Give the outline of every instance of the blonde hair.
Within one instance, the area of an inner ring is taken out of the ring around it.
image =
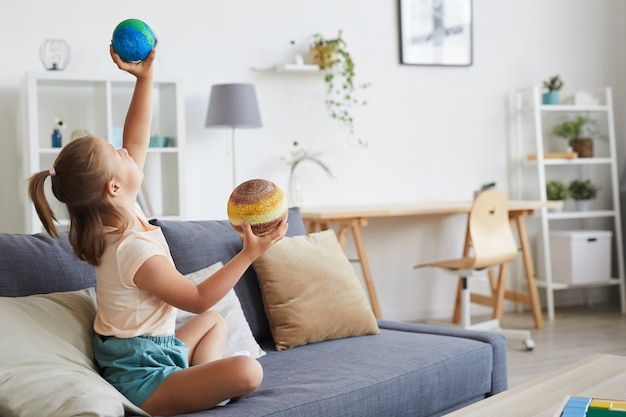
[[[112,177],[107,159],[103,155],[103,147],[98,138],[88,136],[72,141],[63,148],[56,159],[52,168],[34,174],[29,178],[28,191],[39,218],[48,234],[58,239],[59,234],[54,223],[57,219],[46,198],[44,188],[46,178],[50,175],[53,195],[67,207],[70,221],[69,240],[77,257],[95,266],[99,264],[105,248],[105,238],[107,234],[122,234],[127,228],[129,224],[128,214],[114,206],[108,199],[106,189]],[[112,223],[119,226],[113,231],[107,231],[106,226]]]

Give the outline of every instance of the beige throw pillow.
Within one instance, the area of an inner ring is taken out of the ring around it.
[[[359,280],[339,244],[334,231],[329,230],[304,236],[286,237],[273,246],[253,263],[260,285],[266,313],[277,351],[309,343],[354,336],[380,334],[377,323]]]

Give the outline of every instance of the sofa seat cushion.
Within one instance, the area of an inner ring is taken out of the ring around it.
[[[472,332],[458,333],[453,331],[451,335],[425,333],[431,326],[405,324],[402,330],[387,329],[381,324],[381,334],[375,337],[363,336],[322,342],[277,352],[269,342],[262,346],[268,354],[260,359],[264,369],[264,378],[260,388],[245,398],[249,410],[254,410],[254,414],[242,414],[240,409],[224,407],[216,412],[216,416],[352,416],[356,417],[405,416],[437,416],[485,398],[491,390],[494,358],[492,347],[488,342],[471,338]],[[502,335],[494,335],[494,339],[503,339]],[[455,337],[463,334],[470,337]]]

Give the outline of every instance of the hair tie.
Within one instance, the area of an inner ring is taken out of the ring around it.
[[[52,177],[56,176],[56,172],[54,167],[52,167],[48,170],[51,177]]]

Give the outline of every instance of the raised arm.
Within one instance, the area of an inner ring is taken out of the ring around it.
[[[149,143],[153,109],[153,65],[157,51],[152,50],[146,59],[137,63],[133,63],[122,60],[120,56],[116,54],[111,44],[110,51],[113,60],[118,67],[136,77],[136,83],[125,121],[123,135],[123,146],[135,161],[141,170],[143,170]]]

